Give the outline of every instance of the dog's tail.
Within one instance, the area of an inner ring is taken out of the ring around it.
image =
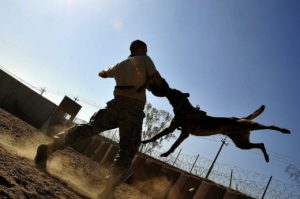
[[[246,117],[242,118],[245,119],[252,120],[253,119],[260,115],[265,109],[265,107],[263,104],[262,106],[252,113]]]

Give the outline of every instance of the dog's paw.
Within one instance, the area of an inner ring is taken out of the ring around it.
[[[267,153],[265,156],[265,160],[268,164],[269,160],[269,155]]]
[[[291,133],[290,130],[283,128],[281,131],[282,133],[289,134]]]
[[[160,155],[162,157],[167,157],[170,153],[167,152]]]
[[[149,141],[148,140],[144,140],[140,142],[143,144],[149,143]]]

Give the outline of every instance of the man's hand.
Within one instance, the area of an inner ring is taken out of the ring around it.
[[[103,78],[107,78],[108,76],[106,71],[104,70],[101,71],[101,73],[100,71],[98,75]]]

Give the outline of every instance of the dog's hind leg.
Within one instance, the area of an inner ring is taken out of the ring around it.
[[[269,155],[268,155],[264,145],[263,143],[250,143],[249,139],[250,133],[249,131],[245,131],[245,132],[230,134],[228,134],[228,137],[230,137],[234,143],[238,148],[246,150],[256,148],[260,149],[263,152],[266,162],[269,162]]]
[[[147,140],[142,141],[141,143],[145,144],[151,142],[153,142],[162,137],[173,132],[177,127],[175,123],[175,122],[172,121],[169,127],[168,127],[159,133],[157,134],[153,137]]]
[[[265,130],[263,129],[275,130],[285,134],[290,134],[290,130],[283,128],[278,127],[274,125],[268,126],[263,125],[258,123],[254,123],[252,126],[253,128],[250,127],[251,130]]]
[[[251,131],[256,130],[265,130],[263,129],[275,130],[285,134],[290,134],[290,130],[273,125],[265,125],[246,119],[239,119],[235,121],[236,123],[234,125],[239,128],[242,129],[246,129]]]
[[[269,155],[268,155],[264,145],[263,143],[248,143],[246,144],[240,145],[238,146],[237,144],[237,148],[238,147],[242,149],[248,150],[249,149],[257,148],[259,149],[263,152],[264,156],[266,162],[269,162]]]
[[[286,134],[290,134],[290,131],[287,129],[278,127],[274,125],[268,126],[263,125],[255,122],[250,122],[252,126],[253,127],[249,129],[253,130],[268,129],[279,131]],[[263,105],[255,111],[246,117],[242,118],[241,118],[240,122],[247,124],[248,122],[244,120],[252,120],[258,116],[265,110],[265,106]]]
[[[246,147],[241,149],[250,149],[257,148],[261,150],[263,152],[264,156],[266,162],[269,162],[269,155],[268,155],[264,145],[264,143],[249,143],[249,144],[248,146],[244,146]]]
[[[269,162],[269,156],[266,151],[265,147],[263,143],[258,143],[260,144],[256,144],[259,149],[261,149],[264,155],[266,162]]]
[[[282,132],[280,133],[289,134],[291,133],[290,130],[283,128],[281,128],[273,125],[271,126],[266,126],[266,129],[276,130]]]

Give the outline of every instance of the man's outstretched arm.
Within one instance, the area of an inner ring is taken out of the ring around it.
[[[100,71],[98,75],[103,78],[107,78],[108,76],[107,71],[105,70],[101,70],[103,71]]]

